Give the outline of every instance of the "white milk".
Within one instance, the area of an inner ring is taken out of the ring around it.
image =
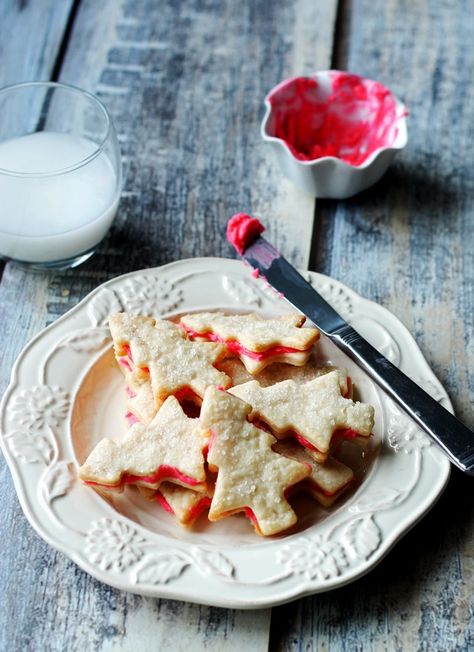
[[[21,177],[0,173],[0,255],[27,262],[47,262],[71,258],[92,248],[104,237],[115,215],[119,199],[119,189],[115,172],[108,157],[102,152],[91,161],[74,171],[58,175],[38,177]],[[50,173],[75,165],[96,151],[97,145],[91,141],[74,135],[54,132],[39,132],[0,143],[0,168],[23,173]]]

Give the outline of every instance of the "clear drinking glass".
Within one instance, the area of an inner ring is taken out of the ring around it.
[[[16,261],[26,266],[41,269],[74,267],[88,259],[106,234],[117,212],[121,189],[121,162],[119,146],[112,121],[104,105],[90,93],[68,85],[50,82],[33,82],[13,85],[0,90],[0,258]]]

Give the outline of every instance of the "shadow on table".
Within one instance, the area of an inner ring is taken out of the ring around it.
[[[438,215],[443,215],[446,210],[452,210],[457,205],[459,193],[459,185],[454,174],[449,178],[434,167],[429,170],[406,163],[402,165],[392,167],[380,181],[370,188],[352,197],[341,202],[336,202],[328,200],[320,200],[323,206],[331,203],[339,209],[365,214],[369,214],[367,209],[380,208],[385,209],[402,205],[412,205],[414,209],[424,208],[417,217],[429,220]]]
[[[451,632],[454,610],[466,603],[466,628],[471,590],[468,576],[463,576],[463,569],[459,564],[460,550],[467,545],[474,526],[474,506],[465,497],[472,495],[473,479],[453,468],[452,476],[443,495],[429,514],[395,545],[384,560],[366,576],[347,586],[328,593],[321,594],[275,608],[272,615],[272,638],[269,648],[273,651],[287,650],[291,640],[305,641],[311,638],[315,649],[319,649],[318,642],[330,639],[335,649],[358,649],[357,642],[372,640],[380,641],[391,632],[403,632],[403,622],[412,623],[424,618],[433,623],[431,628],[424,628],[425,633],[430,630],[431,640],[423,640],[424,649],[442,649],[443,636],[462,636],[462,632]],[[403,633],[408,638],[417,636],[416,630]],[[390,649],[403,649],[403,641],[398,640],[399,648],[394,644]],[[346,647],[336,647],[344,641],[350,644]]]
[[[353,197],[342,201],[323,199],[318,200],[316,206],[316,217],[309,263],[309,269],[331,274],[331,247],[327,245],[336,241],[335,229],[343,222],[349,225],[354,237],[363,236],[375,240],[382,236],[386,236],[388,226],[392,231],[399,224],[406,223],[412,231],[417,233],[417,241],[432,240],[434,231],[440,228],[455,228],[456,218],[461,214],[459,202],[462,195],[455,176],[448,177],[435,168],[427,169],[404,162],[403,165],[393,166],[377,184]]]

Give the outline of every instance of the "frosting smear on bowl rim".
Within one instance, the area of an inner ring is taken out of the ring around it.
[[[342,71],[329,71],[327,84],[313,77],[297,77],[287,80],[275,88],[267,97],[272,109],[267,129],[267,134],[283,141],[296,159],[305,162],[331,157],[339,159],[352,166],[362,166],[377,150],[393,146],[399,133],[399,122],[406,114],[406,108],[401,113],[393,94],[379,82]]]

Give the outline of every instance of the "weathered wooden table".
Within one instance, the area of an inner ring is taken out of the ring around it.
[[[117,222],[96,256],[84,266],[68,273],[38,274],[5,264],[0,287],[2,338],[1,390],[5,390],[13,361],[26,341],[103,281],[124,272],[194,256],[232,255],[223,237],[226,220],[234,211],[245,210],[265,217],[270,237],[294,264],[327,273],[396,313],[413,333],[435,372],[449,391],[459,417],[472,427],[474,378],[474,161],[472,108],[474,104],[474,5],[453,0],[372,1],[194,0],[3,0],[0,4],[0,85],[39,78],[69,82],[97,93],[111,111],[119,133],[125,169],[125,185]],[[454,470],[447,490],[434,508],[368,576],[344,588],[269,610],[242,612],[138,597],[101,585],[37,537],[22,514],[6,465],[1,462],[0,650],[255,650],[474,650],[474,518],[472,481]],[[331,67],[346,69],[383,81],[409,106],[409,145],[383,180],[373,189],[345,202],[311,200],[284,180],[258,135],[265,93],[283,77]]]

